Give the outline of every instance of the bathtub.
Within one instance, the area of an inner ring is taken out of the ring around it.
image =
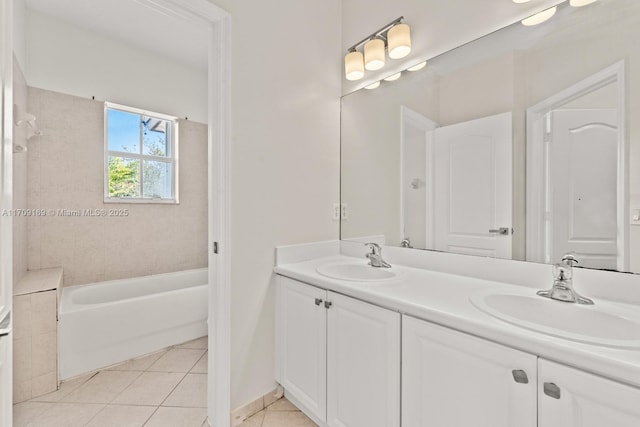
[[[59,309],[58,324],[59,379],[65,379],[111,365],[167,347],[207,335],[208,293],[208,268],[67,287],[63,288]]]

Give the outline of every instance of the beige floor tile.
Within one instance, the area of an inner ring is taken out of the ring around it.
[[[147,371],[176,372],[181,372],[185,373],[190,371],[205,352],[207,350],[197,349],[179,349],[175,348],[170,350],[159,358]]]
[[[207,404],[207,374],[187,374],[177,387],[173,391],[169,396],[162,404],[162,406],[197,407],[206,408]]]
[[[207,349],[208,347],[208,337],[206,336],[185,343],[174,346],[174,348],[193,349]]]
[[[269,411],[298,411],[300,410],[296,407],[290,402],[285,398],[283,397],[267,407],[266,410]]]
[[[145,427],[200,427],[207,416],[207,410],[204,408],[190,408],[168,407],[160,407],[153,415],[149,421],[145,425]]]
[[[302,412],[296,411],[265,411],[265,415],[262,427],[318,427],[315,423],[307,417]]]
[[[51,408],[54,404],[54,403],[28,401],[14,405],[13,408],[13,427],[22,427],[33,421],[46,410]]]
[[[58,402],[66,396],[77,389],[85,383],[95,375],[98,375],[95,373],[91,373],[89,374],[83,375],[61,383],[57,391],[33,398],[32,401],[45,402]]]
[[[208,352],[204,352],[206,353],[202,356],[191,370],[190,373],[208,373]]]
[[[146,370],[163,355],[166,353],[166,349],[158,352],[130,360],[121,364],[109,368],[109,370],[124,371],[142,371]]]
[[[117,405],[108,405],[103,409],[85,426],[90,427],[142,427],[145,423],[152,415],[157,408],[156,406],[139,406]]]
[[[109,403],[132,383],[142,373],[135,371],[101,371],[77,389],[70,393],[61,400],[65,402],[90,403]]]
[[[240,423],[239,427],[261,427],[265,416],[265,411],[261,411],[250,417],[241,424]]]
[[[78,427],[86,425],[105,405],[99,404],[75,403],[55,403],[52,407],[36,418],[36,420],[29,424],[29,427]]]
[[[157,406],[161,404],[180,382],[186,374],[182,373],[154,372],[144,372],[115,399],[112,403],[118,404],[141,405],[152,405]]]

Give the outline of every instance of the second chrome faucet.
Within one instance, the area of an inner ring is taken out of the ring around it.
[[[392,266],[382,259],[381,254],[382,250],[381,246],[375,243],[366,243],[365,245],[371,247],[371,252],[365,255],[369,260],[369,264],[373,267],[389,268]]]
[[[574,254],[564,254],[562,262],[553,266],[553,271],[554,281],[551,289],[537,292],[538,295],[559,301],[582,304],[591,305],[595,303],[592,300],[581,296],[574,290],[572,281],[573,271],[573,265],[579,263]]]

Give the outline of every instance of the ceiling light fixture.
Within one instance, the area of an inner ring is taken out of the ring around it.
[[[538,25],[548,20],[553,16],[554,16],[557,10],[557,6],[552,7],[522,20],[521,23],[526,26],[533,26]]]
[[[593,3],[598,0],[570,0],[570,2],[569,2],[572,7],[580,7],[585,6],[589,4]]]
[[[385,66],[386,50],[388,50],[390,58],[395,59],[403,58],[409,54],[411,50],[411,42],[410,29],[409,25],[402,23],[404,17],[401,16],[387,25],[381,28],[347,49],[347,53],[345,56],[345,76],[347,80],[358,80],[364,76],[364,69],[369,70],[378,70]],[[363,53],[357,50],[363,45]]]
[[[380,81],[377,81],[367,86],[365,86],[365,90],[366,89],[370,90],[378,88],[380,85]]]
[[[513,2],[518,4],[525,3],[529,2],[531,0],[513,0]]]

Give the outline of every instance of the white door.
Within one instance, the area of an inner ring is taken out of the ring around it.
[[[512,255],[512,113],[504,113],[498,115],[438,128],[434,132],[435,156],[435,228],[436,232],[435,249],[450,252],[511,259]]]
[[[403,315],[402,326],[402,417],[403,427],[537,427],[536,412],[536,357],[531,355],[472,336]]]
[[[341,295],[329,291],[328,300],[331,304],[328,311],[327,326],[327,373],[327,426],[332,427],[398,427],[400,422],[400,314]]]
[[[571,368],[542,359],[539,359],[539,382],[538,386],[539,414],[539,427],[640,427],[640,389],[628,386]]]
[[[278,382],[285,388],[288,398],[301,409],[318,421],[324,421],[326,414],[326,319],[327,311],[324,304],[327,291],[278,275],[277,306],[277,319]]]
[[[433,177],[434,173],[433,164],[433,130],[438,126],[435,122],[424,116],[402,105],[401,112],[401,201],[402,210],[401,221],[401,238],[409,240],[412,247],[426,249],[434,249],[433,200]]]
[[[576,252],[581,266],[614,269],[618,268],[618,194],[617,190],[618,162],[617,110],[560,110],[551,113],[551,132],[548,144],[549,189],[547,218],[550,231],[550,242],[546,262],[558,262],[566,252]]]

